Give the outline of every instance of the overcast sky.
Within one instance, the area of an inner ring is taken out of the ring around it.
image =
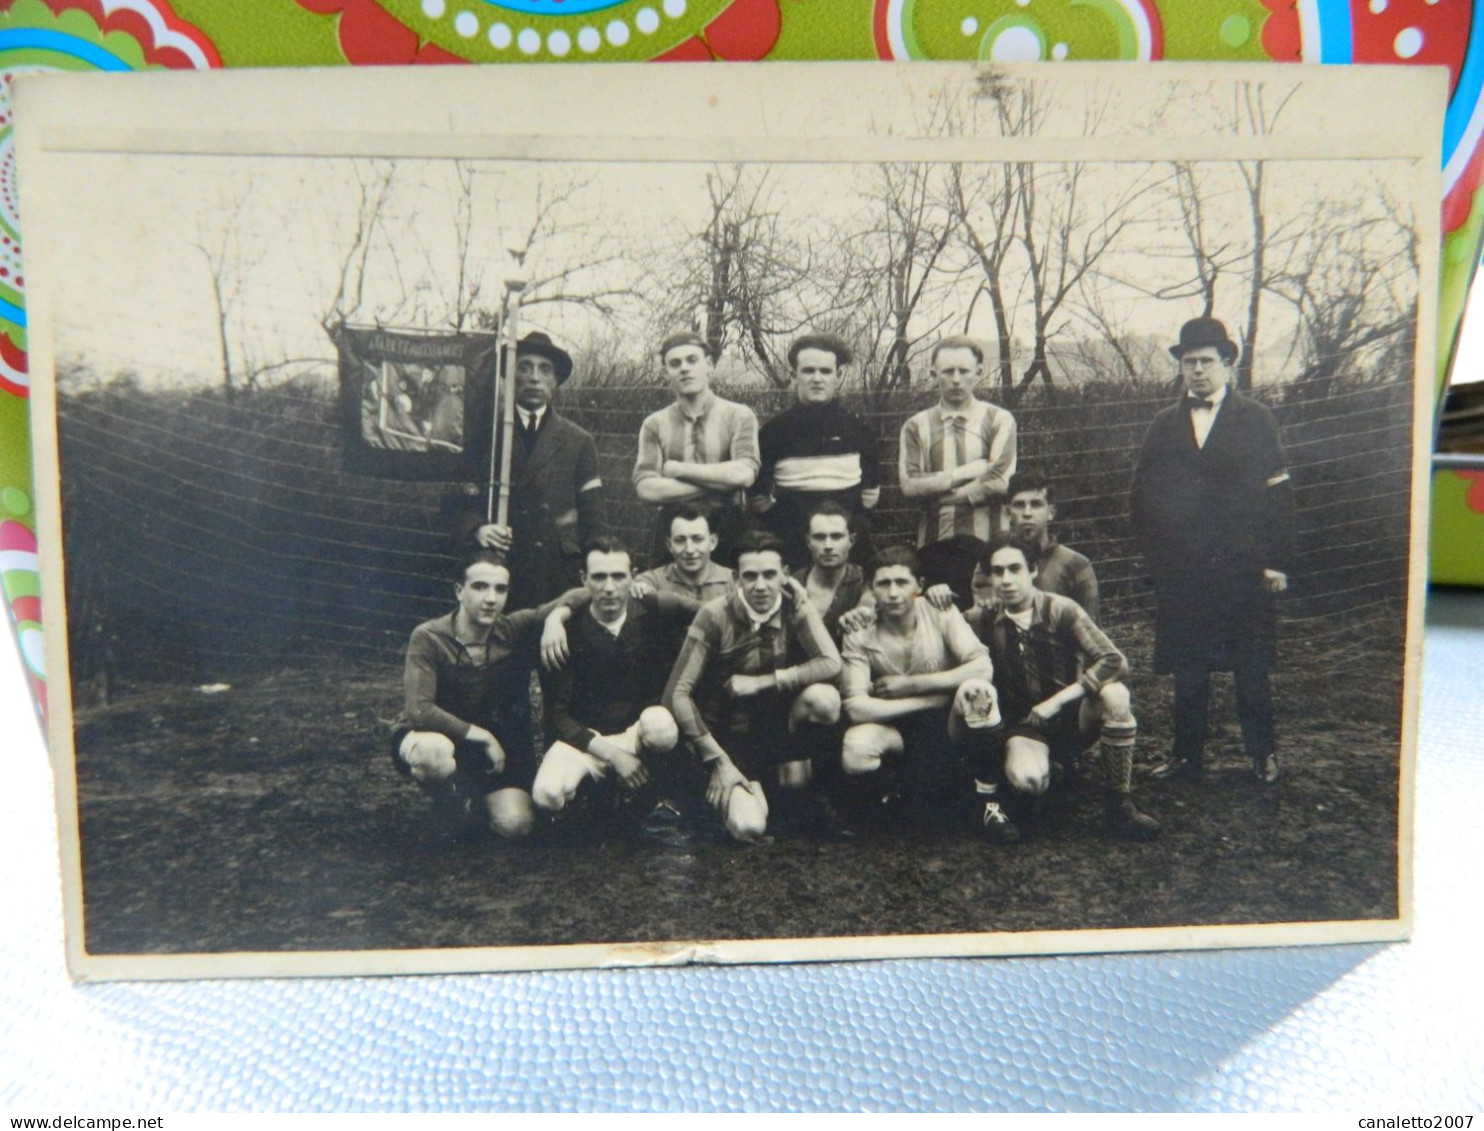
[[[242,281],[232,312],[234,348],[261,364],[286,357],[331,356],[320,325],[351,238],[358,201],[357,165],[348,159],[75,154],[67,156],[75,207],[48,277],[58,280],[56,332],[58,358],[84,360],[101,375],[133,367],[149,385],[219,381],[220,359],[208,261],[193,244],[218,242],[234,205],[242,208],[230,274]],[[503,280],[518,273],[508,249],[521,243],[539,192],[581,183],[565,207],[566,235],[540,244],[527,275],[610,252],[616,259],[572,285],[643,283],[654,295],[664,291],[664,251],[704,226],[708,212],[705,165],[478,162],[474,170],[473,258],[485,275],[484,306],[497,302]],[[383,239],[374,247],[359,321],[374,321],[419,304],[435,324],[451,304],[455,263],[455,172],[451,161],[399,161]],[[1384,188],[1405,200],[1406,164],[1401,162],[1269,162],[1269,229],[1300,216],[1316,201]],[[870,167],[795,164],[772,167],[773,203],[797,233],[809,233],[870,206],[859,193]],[[1180,248],[1174,198],[1161,190],[1141,202],[1141,218],[1103,265],[1109,275],[1142,282],[1145,290],[1188,272],[1188,262],[1156,253]],[[1155,301],[1136,289],[1109,282],[1103,296],[1130,331],[1170,337],[1198,305]],[[1246,201],[1231,163],[1204,166],[1213,220],[1240,242]],[[1130,163],[1093,167],[1089,183],[1106,199],[1167,174],[1167,167]],[[598,330],[588,313],[543,307],[529,321],[578,344]],[[648,308],[634,301],[618,311],[620,338],[637,358],[650,352]],[[941,312],[960,325],[974,288],[969,282],[941,297],[922,317],[935,322]],[[1236,331],[1244,315],[1246,294],[1234,283],[1218,297],[1218,312]],[[1293,331],[1293,317],[1280,302],[1268,301],[1268,341]],[[990,341],[995,336],[987,302],[978,304],[973,330]]]

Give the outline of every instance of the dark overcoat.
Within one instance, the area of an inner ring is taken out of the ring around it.
[[[606,517],[595,444],[592,435],[548,408],[532,445],[520,436],[518,426],[513,440],[509,521],[515,537],[510,555],[511,589],[507,610],[535,607],[577,585],[582,564],[581,547],[593,538],[606,533]],[[484,520],[482,493],[464,499],[455,522],[454,537],[460,551],[476,547],[475,533]]]
[[[1186,401],[1160,411],[1144,438],[1133,480],[1131,510],[1136,533],[1156,588],[1155,669],[1161,673],[1183,670],[1223,671],[1242,666],[1272,667],[1276,659],[1275,601],[1262,585],[1265,568],[1289,573],[1292,533],[1292,492],[1277,428],[1268,407],[1229,389],[1203,448],[1197,446]]]

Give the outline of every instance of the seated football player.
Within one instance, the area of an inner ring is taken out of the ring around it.
[[[780,541],[770,534],[750,530],[738,542],[737,586],[731,593],[706,603],[695,616],[663,697],[685,739],[707,773],[706,797],[733,838],[745,842],[757,841],[767,833],[770,809],[776,806],[796,826],[810,825],[829,835],[835,832],[813,789],[813,760],[833,756],[833,727],[840,715],[840,695],[833,682],[840,672],[840,654],[800,586],[787,582]]]
[[[843,709],[849,725],[843,740],[842,763],[845,774],[857,783],[857,795],[877,798],[899,793],[919,816],[936,816],[972,797],[972,766],[998,749],[1001,727],[987,651],[955,608],[938,609],[921,598],[922,576],[917,554],[909,547],[891,547],[877,554],[866,570],[875,601],[875,619],[872,626],[847,634],[843,647]],[[979,815],[988,834],[998,837],[1006,824],[997,806]]]
[[[531,793],[536,808],[549,812],[561,811],[586,783],[613,779],[624,793],[643,800],[630,811],[647,812],[652,799],[645,787],[656,775],[655,758],[672,750],[679,739],[675,720],[661,702],[674,653],[668,646],[677,623],[683,631],[700,605],[686,596],[648,591],[639,599],[628,550],[614,537],[601,537],[588,545],[582,579],[591,597],[586,611],[574,614],[569,606],[558,607],[547,619],[566,625],[559,654],[547,656],[546,694],[549,711],[558,738],[544,754]]]
[[[1053,763],[1075,757],[1098,740],[1106,779],[1105,822],[1110,834],[1127,839],[1150,839],[1158,834],[1158,822],[1138,809],[1132,798],[1132,766],[1138,728],[1123,679],[1128,670],[1125,658],[1076,601],[1037,589],[1038,546],[1016,537],[993,540],[982,566],[993,586],[993,603],[970,611],[969,624],[989,650],[999,702],[1007,722],[1002,768],[987,762],[979,768],[980,792],[994,796],[1001,771],[1012,798],[1040,798],[1051,787]]]
[[[461,562],[454,588],[457,606],[453,612],[420,624],[410,636],[404,671],[404,710],[394,725],[390,753],[398,772],[418,783],[432,798],[444,835],[456,835],[484,822],[500,838],[522,837],[534,823],[530,792],[536,769],[530,720],[529,685],[532,639],[549,613],[561,603],[584,604],[586,595],[576,589],[538,608],[503,615],[510,589],[510,573],[501,555],[483,549]]]

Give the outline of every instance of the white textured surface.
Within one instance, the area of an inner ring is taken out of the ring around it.
[[[71,986],[64,972],[51,783],[10,644],[0,648],[0,718],[6,719],[6,788],[0,795],[6,920],[0,928],[0,1107],[14,1115],[80,1111],[695,1108],[1364,1110],[1368,1115],[1477,1112],[1484,1103],[1484,978],[1480,974],[1480,818],[1484,808],[1484,594],[1444,594],[1429,609],[1419,770],[1416,931],[1412,944],[1051,959],[892,962],[770,968],[656,970],[425,978]]]

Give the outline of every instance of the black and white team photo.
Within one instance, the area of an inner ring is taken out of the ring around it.
[[[947,936],[1388,921],[1403,917],[1403,717],[1421,292],[1430,285],[1409,160],[1270,156],[1000,160],[990,138],[978,160],[611,161],[150,153],[72,191],[84,212],[120,212],[59,252],[136,268],[101,299],[88,272],[54,302],[56,428],[85,936],[90,955],[220,954]],[[1100,87],[983,80],[923,104],[940,132],[1035,137],[1099,114]],[[1303,77],[1191,93],[1180,112],[1236,139],[1281,136],[1303,111]],[[1116,105],[1125,130],[1147,111]]]

